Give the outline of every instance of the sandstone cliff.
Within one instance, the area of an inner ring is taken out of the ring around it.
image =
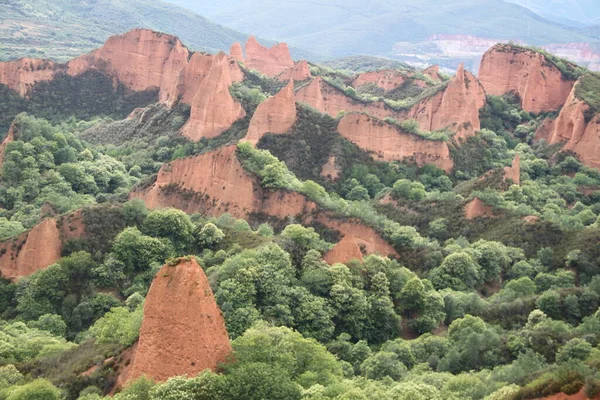
[[[487,205],[480,199],[476,197],[466,204],[464,210],[466,219],[471,220],[476,218],[485,217],[489,217],[493,216],[493,211],[492,207]]]
[[[324,256],[324,260],[330,264],[347,262],[353,259],[363,260],[363,255],[375,253],[385,256],[391,255],[397,257],[398,254],[393,247],[384,240],[381,237],[375,230],[355,220],[341,220],[332,218],[324,214],[318,216],[316,220],[325,225],[331,229],[339,231],[342,235],[342,240],[338,243],[328,252]]]
[[[410,110],[402,113],[404,119],[415,119],[419,124],[420,129],[424,131],[434,131],[446,128],[455,133],[457,138],[463,138],[474,135],[480,128],[479,111],[486,103],[486,93],[480,82],[469,72],[461,64],[458,68],[456,74],[450,81],[445,89],[413,106]]]
[[[268,76],[275,77],[285,71],[286,69],[294,67],[294,63],[290,55],[288,47],[286,43],[280,43],[270,48],[266,48],[258,43],[254,36],[251,36],[246,43],[246,58],[245,63],[246,67],[252,70],[256,70]]]
[[[291,80],[298,81],[302,81],[310,78],[311,76],[310,69],[307,61],[303,60],[296,63],[293,67],[289,67],[276,77],[281,81],[287,81]]]
[[[97,69],[117,79],[130,89],[136,91],[141,91],[153,88],[160,88],[160,101],[168,102],[173,100],[170,96],[168,89],[176,85],[180,72],[186,65],[190,55],[189,50],[181,43],[179,39],[173,36],[144,29],[135,29],[122,35],[110,37],[102,47],[86,55],[76,58],[68,63],[68,72],[72,75],[78,75],[91,69]]]
[[[212,59],[212,63],[207,75],[201,81],[191,103],[191,111],[189,119],[181,131],[183,135],[194,141],[198,141],[202,138],[214,138],[232,126],[233,122],[245,116],[246,114],[241,104],[234,100],[230,93],[229,88],[233,82],[229,58],[224,53],[220,53]]]
[[[435,65],[429,67],[422,71],[423,74],[433,80],[434,82],[438,83],[443,81],[443,77],[440,74],[439,70],[439,66]]]
[[[63,241],[84,235],[85,228],[82,221],[80,211],[57,218],[48,218],[39,223],[30,230],[16,237],[0,242],[0,274],[5,278],[13,280],[26,276],[52,265],[61,258],[62,247]]]
[[[144,375],[156,381],[164,381],[173,376],[185,375],[193,376],[206,369],[216,370],[219,363],[226,361],[232,351],[223,318],[215,300],[207,278],[202,268],[193,258],[176,260],[176,265],[165,265],[157,274],[152,283],[144,304],[144,316],[140,332],[138,344],[129,367],[122,381],[126,382]]]
[[[265,133],[283,134],[289,131],[296,121],[297,116],[294,89],[294,83],[290,80],[288,84],[275,95],[267,99],[258,106],[251,120],[246,138],[244,139],[256,145]]]
[[[375,153],[374,158],[389,162],[407,159],[413,160],[420,166],[427,164],[432,164],[449,172],[453,166],[447,142],[426,140],[410,133],[403,132],[396,126],[382,121],[364,114],[346,114],[340,121],[338,125],[338,132],[347,139],[364,149]]]
[[[0,176],[2,169],[2,165],[4,158],[6,147],[10,142],[14,141],[14,134],[15,128],[14,121],[11,125],[7,134],[0,144]]]
[[[504,180],[512,180],[513,184],[520,185],[520,156],[518,153],[513,160],[513,161],[510,167],[505,167],[504,170]]]
[[[241,44],[236,42],[230,48],[230,55],[235,61],[240,62],[244,62],[243,48],[242,48]]]
[[[52,61],[39,59],[24,58],[17,60],[4,62],[0,62],[0,83],[5,85],[25,98],[35,83],[45,81],[52,80],[57,73],[65,69],[63,66]]]
[[[361,73],[353,80],[352,85],[355,89],[366,84],[373,84],[386,91],[392,90],[402,85],[405,81],[405,74],[397,70],[380,70],[376,71],[372,71]]]
[[[515,92],[520,96],[523,109],[529,112],[538,113],[558,110],[566,101],[575,82],[565,78],[559,69],[546,59],[544,55],[535,51],[504,44],[498,44],[484,54],[479,71],[479,78],[488,94],[499,96],[509,92]]]
[[[600,114],[591,115],[594,114],[587,103],[577,97],[576,93],[576,89],[580,82],[578,82],[571,92],[567,100],[558,117],[554,120],[546,120],[540,127],[536,133],[536,139],[544,139],[551,144],[560,143],[565,143],[563,150],[573,151],[584,164],[596,168],[600,168]]]

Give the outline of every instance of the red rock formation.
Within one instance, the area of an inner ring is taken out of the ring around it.
[[[373,229],[363,224],[358,221],[334,219],[324,214],[318,216],[316,220],[325,225],[331,229],[339,231],[343,236],[342,240],[331,250],[324,255],[324,260],[330,264],[339,262],[344,263],[356,258],[362,260],[363,254],[368,254],[377,253],[385,256],[392,255],[397,257],[398,254],[393,247],[389,244]]]
[[[290,80],[288,84],[275,95],[267,99],[258,106],[251,120],[246,138],[244,139],[256,145],[265,133],[282,134],[287,133],[292,127],[296,121],[297,113],[294,92],[294,83]]]
[[[468,203],[465,207],[465,218],[469,220],[482,217],[489,217],[493,216],[493,211],[492,207],[487,205],[480,199],[476,197]]]
[[[374,157],[386,161],[399,161],[408,158],[413,160],[420,166],[427,164],[432,164],[449,172],[453,166],[447,142],[426,140],[410,133],[403,132],[396,126],[382,121],[364,114],[346,114],[340,121],[337,129],[340,134],[363,149],[374,152]]]
[[[10,142],[14,141],[14,132],[15,128],[14,121],[11,125],[7,134],[0,144],[0,171],[3,169],[1,169],[4,158],[6,147]]]
[[[246,67],[252,70],[256,70],[268,76],[275,77],[285,71],[286,69],[294,67],[294,63],[290,55],[288,47],[286,43],[280,43],[274,46],[269,49],[259,44],[255,37],[251,36],[246,43],[246,58],[245,63]]]
[[[0,257],[0,270],[4,278],[15,280],[20,277],[29,275],[56,262],[61,257],[62,244],[56,220],[52,218],[48,218],[37,225],[31,230],[20,235],[16,238],[0,243],[0,248],[4,251]]]
[[[244,58],[242,45],[240,43],[236,42],[230,48],[230,56],[236,61],[240,62],[244,62]]]
[[[505,167],[504,170],[504,179],[505,181],[509,179],[516,185],[520,185],[520,155],[516,154],[510,167]]]
[[[203,138],[210,138],[218,136],[224,131],[231,127],[236,120],[243,118],[246,114],[240,103],[236,102],[229,92],[229,88],[233,81],[231,74],[229,60],[223,52],[213,58],[211,67],[205,78],[201,80],[196,93],[192,100],[190,118],[181,130],[182,134],[192,140],[197,141]]]
[[[302,81],[310,78],[311,76],[310,69],[308,63],[304,60],[298,62],[292,67],[288,68],[280,74],[277,78],[281,81],[287,81],[291,80],[298,81]]]
[[[577,98],[574,88],[568,98],[557,119],[553,121],[547,120],[542,124],[536,133],[536,139],[544,139],[551,144],[560,143],[565,143],[563,150],[573,151],[580,159],[583,163],[591,167],[600,168],[600,113],[589,117],[590,107],[583,101]]]
[[[560,393],[549,396],[542,399],[540,400],[593,400],[589,399],[585,393],[584,389],[581,389],[580,391],[575,394],[571,395],[568,395],[564,393]],[[596,395],[593,399],[594,400],[600,400],[600,395]]]
[[[64,70],[64,67],[52,61],[39,59],[24,58],[6,62],[0,62],[0,83],[5,85],[19,94],[24,97],[27,95],[35,83],[45,81],[52,80],[58,71]]]
[[[158,273],[152,283],[144,304],[144,315],[137,348],[123,382],[133,380],[144,375],[156,381],[164,381],[173,376],[186,375],[193,376],[206,369],[216,370],[219,363],[226,361],[232,351],[224,321],[216,302],[204,271],[193,258],[177,260],[177,265],[165,265]]]
[[[353,88],[358,88],[363,85],[368,84],[373,84],[386,91],[392,90],[402,85],[405,81],[405,74],[397,70],[380,70],[376,71],[371,71],[362,73],[357,76],[352,83]]]
[[[558,110],[565,102],[575,82],[565,78],[558,68],[548,61],[544,55],[538,52],[509,45],[498,44],[484,54],[479,71],[479,78],[488,94],[499,96],[509,92],[515,92],[521,97],[523,109],[529,112],[538,113]]]
[[[0,274],[5,278],[13,280],[26,276],[52,265],[61,258],[62,246],[63,241],[84,236],[85,230],[80,211],[59,217],[59,222],[54,218],[48,218],[37,224],[32,229],[17,236],[0,242]]]
[[[330,155],[327,163],[322,166],[321,176],[326,179],[334,181],[339,177],[341,172],[341,168],[336,163],[336,157],[331,155]]]
[[[385,107],[384,102],[363,102],[355,100],[347,96],[340,90],[332,86],[320,77],[316,77],[308,84],[299,89],[296,94],[296,100],[300,103],[305,103],[323,113],[328,114],[333,117],[337,117],[340,111],[351,112],[365,112],[382,119],[386,117],[395,115],[394,111]]]
[[[202,213],[213,216],[217,216],[227,212],[238,218],[247,218],[250,213],[265,213],[281,218],[307,213],[315,209],[316,205],[300,194],[281,191],[263,191],[253,177],[246,173],[236,156],[236,146],[232,145],[207,153],[174,161],[162,167],[155,182],[150,188],[132,193],[130,197],[143,199],[149,208],[175,207],[190,213]]]
[[[181,71],[186,65],[190,54],[187,48],[181,43],[179,39],[173,36],[144,29],[135,29],[122,35],[110,37],[102,47],[86,55],[76,58],[68,63],[68,72],[72,75],[78,75],[91,69],[97,69],[117,79],[130,89],[138,92],[152,88],[160,88],[160,101],[172,102],[171,94],[168,89],[176,86]]]
[[[431,79],[435,82],[439,82],[443,81],[443,77],[440,74],[439,70],[439,66],[435,65],[429,67],[422,71],[423,74]]]
[[[415,119],[419,124],[420,129],[424,131],[434,131],[446,128],[456,133],[456,138],[464,138],[472,135],[480,129],[479,110],[485,105],[486,99],[485,91],[477,79],[460,64],[456,74],[451,80],[446,88],[433,96],[425,99],[403,114],[403,119]]]

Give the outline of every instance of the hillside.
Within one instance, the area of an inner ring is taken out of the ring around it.
[[[5,0],[0,3],[0,60],[15,59],[26,56],[52,59],[58,61],[64,61],[98,47],[111,35],[121,33],[136,27],[142,27],[173,34],[181,38],[192,50],[214,52],[221,50],[227,51],[233,42],[246,40],[247,35],[214,23],[185,9],[179,8],[160,0],[98,0],[88,1],[58,0],[54,1],[42,0]],[[308,53],[298,52],[297,57],[305,57]]]
[[[582,24],[590,25],[600,22],[600,4],[594,0],[554,0],[550,1],[546,0],[506,0],[521,5],[530,9],[539,15],[551,21],[575,27]]]
[[[193,52],[177,36],[138,27],[110,38],[95,50],[62,63],[30,58],[0,62],[0,122],[7,132],[0,146],[0,397],[7,400],[534,400],[598,400],[600,351],[600,79],[584,69],[538,49],[499,43],[486,51],[478,77],[460,64],[452,76],[443,75],[437,65],[422,69],[368,57],[348,57],[329,67],[304,60],[294,61],[285,42],[270,47],[253,37],[217,54]]]
[[[310,8],[303,2],[284,2],[269,0],[227,0],[214,4],[184,0],[167,0],[172,3],[189,8],[218,22],[234,28],[250,32],[266,38],[284,40],[294,45],[308,47],[326,55],[340,57],[354,54],[393,55],[404,53],[430,54],[443,52],[432,39],[432,35],[453,35],[470,36],[498,41],[522,41],[532,45],[544,45],[554,43],[579,42],[588,40],[586,34],[578,29],[565,27],[543,19],[521,6],[495,0],[446,0],[442,1],[426,0],[422,1],[404,0],[389,2],[380,0],[367,2],[334,0],[330,1],[318,0],[310,3]],[[405,50],[393,49],[397,45],[419,45]]]

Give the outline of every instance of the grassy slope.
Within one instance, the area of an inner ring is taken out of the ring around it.
[[[532,12],[518,5],[495,0],[399,0],[395,1],[377,0],[367,2],[356,0],[318,0],[311,2],[309,7],[305,2],[282,2],[274,0],[223,0],[217,5],[187,0],[167,0],[173,3],[186,6],[234,29],[242,29],[265,37],[285,40],[296,45],[310,48],[327,55],[340,56],[351,54],[389,54],[394,43],[401,42],[415,43],[425,41],[433,34],[465,34],[504,40],[521,40],[534,45],[553,43],[583,41],[589,39],[582,30],[566,27],[544,20]]]
[[[87,2],[68,0],[2,0],[0,4],[0,60],[19,58],[25,56],[44,57],[64,61],[98,47],[111,35],[122,33],[136,27],[144,27],[177,35],[190,49],[214,52],[228,49],[233,42],[246,40],[247,35],[211,22],[205,18],[186,10],[158,0],[92,0]]]

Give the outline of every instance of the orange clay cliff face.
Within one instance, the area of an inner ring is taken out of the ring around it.
[[[144,304],[144,316],[137,345],[130,364],[119,380],[124,383],[142,376],[146,376],[156,381],[164,381],[173,376],[187,375],[194,376],[206,369],[216,370],[219,363],[226,361],[232,350],[221,312],[216,303],[206,275],[194,258],[176,260],[177,265],[165,265],[157,274],[152,283]]]
[[[364,114],[346,114],[340,121],[338,125],[338,132],[343,136],[365,150],[373,152],[373,158],[385,161],[399,161],[407,158],[413,160],[420,166],[427,164],[433,164],[447,171],[452,170],[453,164],[447,143],[443,141],[430,141],[410,133],[403,132],[396,126]]]
[[[574,81],[566,79],[558,68],[548,61],[544,55],[538,52],[503,44],[498,44],[486,52],[483,56],[479,72],[479,79],[484,87],[488,94],[499,96],[511,92],[517,93],[522,101],[522,108],[527,111],[535,113],[555,111],[564,105],[574,84]]]
[[[373,84],[386,91],[392,90],[402,85],[405,81],[405,75],[401,72],[397,70],[380,70],[376,71],[371,71],[362,73],[357,76],[352,83],[352,85],[355,89],[367,84]]]
[[[293,81],[290,80],[288,84],[275,95],[262,102],[257,108],[251,120],[248,131],[245,139],[255,145],[262,137],[265,133],[283,134],[289,131],[296,121],[297,116]]]
[[[58,71],[65,70],[65,67],[48,60],[24,58],[22,59],[5,62],[0,62],[0,82],[16,92],[21,96],[25,97],[36,82],[47,81],[53,79],[55,75]]]
[[[575,95],[575,87],[571,92],[567,100],[558,117],[554,120],[546,120],[540,127],[536,133],[536,139],[544,139],[551,144],[560,143],[565,143],[563,150],[568,150],[574,152],[584,164],[594,168],[600,168],[600,114],[590,115],[590,106]]]
[[[135,91],[142,91],[154,87],[160,89],[160,101],[171,101],[167,89],[174,86],[178,79],[180,71],[186,66],[190,53],[177,37],[144,29],[134,29],[126,34],[110,37],[102,47],[86,55],[76,58],[68,63],[69,74],[78,75],[91,69],[97,69],[117,79],[129,88]]]
[[[268,76],[275,77],[290,68],[294,68],[294,63],[291,57],[287,44],[283,43],[280,43],[270,48],[265,47],[259,44],[255,37],[251,35],[246,44],[246,56],[245,63],[246,67],[252,70],[256,70]]]
[[[50,266],[59,260],[61,256],[63,240],[83,236],[85,231],[80,212],[75,212],[66,216],[60,217],[60,221],[54,218],[48,218],[40,222],[29,231],[15,237],[0,242],[0,273],[4,278],[14,280]]]
[[[472,136],[480,129],[479,110],[486,104],[486,93],[480,82],[469,72],[461,64],[458,68],[456,74],[450,81],[445,89],[413,106],[409,111],[403,113],[403,119],[415,119],[419,124],[420,129],[424,131],[434,131],[446,128],[455,133],[457,138],[463,138]]]
[[[298,91],[296,97],[298,102],[307,104],[323,113],[336,117],[340,111],[351,112],[364,112],[381,119],[391,117],[399,120],[414,119],[418,122],[421,130],[426,131],[433,131],[446,128],[455,133],[460,138],[471,136],[480,128],[479,109],[485,105],[485,91],[477,79],[461,65],[447,86],[436,94],[421,101],[405,111],[396,111],[387,106],[382,102],[362,102],[348,97],[338,89],[330,85],[318,76]]]
[[[182,129],[182,134],[192,140],[197,141],[203,138],[214,138],[232,126],[236,120],[243,118],[246,114],[241,104],[234,100],[230,93],[229,88],[233,82],[229,60],[224,53],[220,53],[212,58],[211,66],[207,74],[198,85],[198,89],[192,100],[190,118]]]

